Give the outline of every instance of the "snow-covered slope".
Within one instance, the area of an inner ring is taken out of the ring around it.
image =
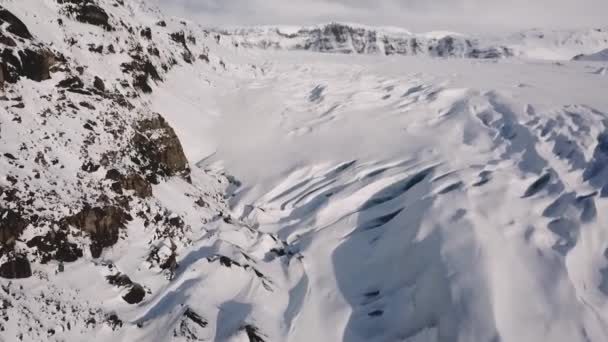
[[[337,25],[311,29],[261,28],[243,33],[211,31],[191,22],[166,17],[140,0],[15,0],[1,2],[0,48],[3,93],[0,120],[0,340],[47,341],[405,341],[602,342],[608,340],[608,232],[605,227],[608,191],[608,97],[608,79],[597,72],[598,62],[583,61],[546,62],[519,58],[427,58],[431,56],[472,57],[474,49],[518,54],[545,46],[537,38],[514,39],[526,48],[517,49],[512,37],[480,41],[446,33],[415,35],[402,30]],[[383,56],[402,39],[411,47],[412,38],[427,50],[414,56]],[[600,40],[578,49],[566,42],[568,57],[602,50]],[[245,49],[281,39],[279,49]],[[300,44],[311,43],[307,51],[290,51]],[[370,45],[373,35],[389,42]],[[361,54],[320,54],[341,51]]]
[[[591,54],[603,49],[608,48],[608,27],[596,28],[573,30],[549,30],[537,29],[525,31],[510,35],[498,40],[509,47],[516,53],[530,58],[552,60],[568,60],[579,54]]]

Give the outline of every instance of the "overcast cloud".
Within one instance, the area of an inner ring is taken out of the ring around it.
[[[472,31],[483,30],[507,30],[539,27],[564,28],[608,26],[608,0],[155,0],[172,14],[187,17],[211,26],[225,26],[267,24],[307,25],[332,21],[347,21],[373,25],[386,25],[403,27],[415,31],[440,30]]]

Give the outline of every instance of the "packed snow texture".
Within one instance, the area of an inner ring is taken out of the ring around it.
[[[134,108],[120,108],[116,99],[57,90],[57,83],[77,72],[57,70],[40,83],[24,78],[6,86],[1,115],[0,187],[48,194],[32,201],[40,216],[61,219],[82,209],[89,201],[118,203],[122,198],[111,191],[109,167],[139,171],[150,183],[152,195],[129,199],[128,212],[133,217],[121,227],[119,240],[95,255],[90,234],[81,232],[68,219],[69,241],[85,252],[73,262],[39,261],[40,250],[26,243],[49,230],[32,220],[13,244],[31,260],[32,276],[22,279],[0,280],[0,341],[274,341],[541,342],[602,342],[608,340],[608,232],[604,224],[608,193],[608,80],[598,69],[606,64],[573,56],[595,53],[607,47],[608,30],[570,32],[574,40],[560,39],[565,33],[553,31],[472,40],[493,51],[509,52],[492,56],[473,55],[468,38],[450,33],[412,34],[406,31],[333,23],[320,30],[259,28],[248,31],[215,31],[175,18],[167,18],[141,1],[98,0],[114,30],[79,22],[60,12],[64,0],[20,0],[1,3],[25,23],[37,41],[66,55],[66,64],[84,66],[78,74],[88,85],[97,74],[116,95],[124,95]],[[148,145],[132,144],[127,137],[145,135],[152,146],[175,130],[188,165],[179,175],[135,166]],[[372,37],[371,31],[386,35],[416,37],[425,54],[343,53],[354,37]],[[328,41],[332,49],[291,49],[283,43],[326,31],[333,24],[348,41]],[[157,81],[148,73],[147,88],[119,65],[148,58],[159,73]],[[40,179],[25,178],[39,167],[20,146],[46,150],[60,163],[41,170]],[[46,105],[66,98],[75,103],[90,101],[65,115],[39,117]],[[127,148],[137,149],[108,167],[100,161],[108,152]],[[430,46],[450,36],[454,54],[427,53]],[[158,112],[169,124],[141,132],[141,122],[152,122]],[[101,128],[107,120],[125,130],[115,138]],[[259,41],[273,42],[280,35],[279,49],[260,49]],[[89,161],[100,168],[94,171],[81,165]],[[1,205],[13,208],[3,192]],[[111,43],[116,53],[104,52]]]

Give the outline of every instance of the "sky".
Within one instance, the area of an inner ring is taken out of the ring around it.
[[[469,32],[488,30],[493,31],[507,31],[540,27],[553,28],[607,27],[606,14],[608,10],[608,0],[154,0],[160,2],[160,6],[174,15],[185,17],[209,26],[262,25],[306,25],[337,21],[353,22],[371,25],[398,26],[415,31],[446,30]]]

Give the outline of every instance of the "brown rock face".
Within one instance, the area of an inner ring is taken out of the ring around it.
[[[16,212],[12,210],[8,209],[0,209],[0,244],[5,245],[10,244],[16,240],[22,232],[28,225],[28,221],[23,218]]]
[[[18,81],[19,77],[25,77],[38,82],[46,80],[51,78],[50,68],[60,60],[52,52],[43,49],[37,50],[25,49],[17,52],[17,56],[12,49],[6,48],[0,53],[1,61],[0,65],[2,70],[3,80],[9,83],[14,83]]]
[[[146,198],[152,196],[152,188],[150,183],[144,178],[137,174],[132,174],[125,177],[121,182],[123,189],[127,190],[131,190],[135,192],[135,195],[141,198]]]
[[[27,278],[32,275],[30,264],[26,256],[22,255],[14,255],[9,256],[8,260],[0,266],[0,277],[8,279],[18,279]]]
[[[124,177],[117,169],[113,169],[108,171],[106,175],[106,179],[110,179],[116,182],[111,187],[118,193],[122,193],[123,190],[129,190],[134,191],[135,195],[141,198],[147,198],[152,196],[152,188],[150,183],[144,178],[138,174],[131,174]]]
[[[133,138],[133,142],[135,149],[143,160],[134,160],[135,163],[139,165],[149,181],[155,184],[159,182],[158,177],[181,176],[190,181],[190,170],[188,162],[180,142],[175,132],[164,119],[161,115],[156,114],[153,118],[140,121],[137,127],[137,132]]]
[[[102,208],[98,207],[93,208],[86,206],[82,211],[75,215],[65,219],[67,223],[80,229],[90,234],[92,242],[90,249],[93,257],[98,258],[101,254],[103,248],[112,246],[118,241],[120,228],[124,228],[127,221],[131,219],[130,215],[118,207],[108,206]]]

